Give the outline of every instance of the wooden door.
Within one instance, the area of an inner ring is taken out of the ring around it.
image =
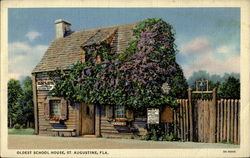
[[[82,103],[81,106],[81,134],[84,135],[91,135],[95,134],[95,106],[92,104],[88,104]]]

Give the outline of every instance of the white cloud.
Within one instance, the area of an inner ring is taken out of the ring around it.
[[[228,54],[232,52],[232,49],[229,47],[224,45],[220,47],[217,49],[218,54],[219,53],[226,54]]]
[[[240,54],[240,49],[238,48],[233,44],[229,44],[227,45],[223,45],[219,47],[215,50],[217,57],[223,58],[226,59],[224,58],[229,58],[233,56],[239,56]]]
[[[19,79],[24,75],[22,75],[19,73],[9,73],[8,76],[9,81],[11,79]]]
[[[236,44],[234,43],[229,43],[225,45],[221,45],[218,43],[213,44],[205,37],[200,36],[200,37],[195,38],[189,42],[181,45],[181,52],[179,55],[179,62],[183,69],[186,78],[190,77],[194,71],[204,70],[212,74],[217,74],[222,75],[225,73],[235,72],[238,73],[240,72],[240,51]]]
[[[30,76],[31,74],[31,72],[41,59],[46,50],[48,46],[44,45],[31,45],[24,42],[12,42],[14,43],[9,43],[8,48],[9,46],[9,61],[8,65],[9,69],[9,78],[13,78],[20,79],[20,77],[25,76]]]
[[[226,60],[219,60],[211,56],[205,56],[200,60],[189,65],[186,65],[183,67],[185,75],[187,78],[191,76],[193,72],[201,70],[204,70],[210,73],[211,74],[215,74],[222,75],[225,73],[229,73],[234,72],[239,73],[240,71],[240,58],[239,56],[235,57],[231,57]]]
[[[25,55],[32,49],[30,45],[24,42],[12,42],[14,43],[9,43],[9,57],[21,56]]]
[[[42,35],[42,34],[36,31],[31,31],[25,34],[25,38],[26,36],[28,39],[28,40],[32,42],[33,41]]]
[[[184,45],[181,49],[181,53],[188,55],[202,55],[206,53],[210,53],[212,50],[211,45],[207,38],[203,37],[198,37]]]

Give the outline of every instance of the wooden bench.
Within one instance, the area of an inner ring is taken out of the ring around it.
[[[56,132],[57,132],[58,137],[59,135],[60,137],[59,133],[60,135],[60,132],[70,132],[71,136],[73,136],[73,133],[77,130],[73,129],[51,129],[51,131]]]

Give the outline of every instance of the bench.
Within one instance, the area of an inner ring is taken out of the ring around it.
[[[57,135],[60,136],[60,132],[70,132],[70,133],[72,137],[74,133],[75,136],[75,131],[77,130],[74,129],[51,129],[51,131],[56,132],[57,132]]]

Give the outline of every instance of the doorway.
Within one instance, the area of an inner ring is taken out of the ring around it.
[[[81,103],[80,118],[80,134],[83,135],[94,135],[95,133],[95,106],[92,104]]]

